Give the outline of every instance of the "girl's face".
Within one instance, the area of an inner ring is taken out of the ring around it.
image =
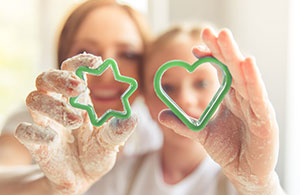
[[[162,78],[162,86],[166,93],[191,117],[198,119],[203,112],[217,90],[219,86],[219,83],[216,69],[211,65],[207,63],[201,65],[192,73],[187,72],[184,68],[176,67],[171,68],[165,72]],[[155,94],[153,86],[153,80],[155,73],[160,66],[168,61],[177,59],[178,60],[182,60],[190,64],[194,63],[197,59],[192,55],[192,47],[200,43],[195,41],[186,35],[180,35],[174,39],[164,44],[153,53],[147,61],[145,67],[145,98],[153,119],[156,120],[160,111],[167,108]],[[166,135],[171,133],[162,126],[163,132]]]
[[[96,9],[89,13],[80,26],[76,35],[72,46],[69,53],[69,56],[73,56],[80,53],[85,52],[93,54],[102,57],[103,61],[108,58],[112,58],[117,61],[121,74],[127,76],[132,77],[138,80],[138,67],[140,64],[141,55],[143,54],[143,43],[137,28],[132,20],[125,11],[118,7],[114,6],[105,6]],[[122,83],[115,81],[111,67],[100,76],[88,75],[87,83],[91,92],[90,95],[96,111],[99,117],[101,115],[109,109],[123,111],[123,107],[120,98],[124,91],[130,86],[125,83]],[[132,101],[138,93],[136,91],[130,100]]]

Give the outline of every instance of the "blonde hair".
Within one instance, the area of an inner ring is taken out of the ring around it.
[[[190,37],[191,39],[200,44],[202,43],[202,41],[201,36],[203,27],[202,26],[194,25],[177,25],[172,27],[168,30],[157,37],[147,49],[146,56],[146,58],[152,55],[153,52],[158,51],[159,51],[159,47],[160,48],[177,38],[178,36],[182,35],[186,35]]]
[[[151,34],[149,30],[148,25],[145,20],[143,16],[132,8],[126,5],[122,5],[118,3],[114,0],[89,0],[84,2],[75,8],[68,17],[63,25],[63,26],[59,35],[57,47],[57,61],[59,68],[63,61],[67,58],[71,47],[72,47],[72,43],[77,32],[81,24],[89,13],[95,9],[101,7],[111,5],[119,7],[126,12],[135,24],[141,37],[143,43],[144,51],[148,43],[151,39]]]
[[[201,36],[203,27],[198,25],[186,24],[181,24],[183,25],[178,25],[168,28],[170,29],[157,36],[153,42],[146,48],[145,57],[145,61],[152,58],[154,53],[159,52],[162,48],[170,43],[180,36],[185,35],[189,37],[198,45],[203,43]],[[145,78],[144,73],[145,75],[145,69],[142,65],[141,69],[142,73],[141,71],[142,78]],[[145,82],[141,81],[141,89],[144,90],[144,83]]]

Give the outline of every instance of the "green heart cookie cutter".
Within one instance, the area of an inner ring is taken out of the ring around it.
[[[95,69],[91,69],[87,67],[82,66],[77,69],[76,71],[76,75],[80,78],[86,81],[85,74],[83,73],[87,73],[96,75],[100,75],[109,67],[111,67],[113,71],[115,80],[122,82],[127,83],[131,86],[121,95],[121,99],[123,106],[124,110],[123,112],[110,109],[105,112],[100,118],[98,118],[92,105],[89,104],[87,105],[80,104],[77,100],[80,95],[76,97],[71,97],[69,101],[70,103],[73,107],[81,109],[86,110],[89,116],[91,123],[95,126],[100,126],[104,124],[110,117],[115,117],[123,119],[128,119],[131,114],[131,110],[128,98],[134,93],[138,86],[138,84],[136,80],[132,78],[121,75],[120,74],[116,61],[112,59],[106,59],[99,67]]]
[[[194,131],[199,131],[203,129],[209,121],[215,112],[229,90],[232,82],[232,78],[227,66],[215,58],[211,57],[205,57],[198,59],[195,63],[191,65],[183,61],[176,60],[167,62],[160,67],[156,73],[154,79],[154,89],[157,95],[172,111],[187,127]],[[200,65],[207,62],[217,64],[221,70],[223,76],[223,80],[221,85],[216,93],[198,120],[196,120],[185,113],[167,94],[163,89],[161,83],[161,79],[163,75],[166,70],[172,67],[182,67],[186,69],[191,73]]]

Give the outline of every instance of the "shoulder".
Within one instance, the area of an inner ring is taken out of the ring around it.
[[[130,182],[130,178],[131,178],[137,165],[147,154],[142,155],[128,156],[123,156],[119,159],[117,161],[115,165],[110,172],[109,172],[94,184],[89,190],[86,194],[87,195],[100,194],[124,194]]]

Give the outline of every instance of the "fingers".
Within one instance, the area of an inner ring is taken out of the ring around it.
[[[211,28],[205,28],[202,33],[202,38],[204,42],[208,47],[212,53],[214,57],[218,59],[219,60],[224,63],[224,57],[220,48],[218,44],[217,36],[216,35]]]
[[[88,68],[94,69],[100,66],[103,62],[101,57],[95,56],[91,54],[83,53],[84,54],[80,54],[66,60],[62,63],[61,69],[63,70],[67,70],[75,72],[76,71],[78,67],[83,66],[90,67]]]
[[[55,147],[55,144],[57,144],[59,137],[57,133],[53,130],[49,128],[45,128],[37,125],[23,122],[19,124],[15,132],[15,137],[30,151],[36,163],[44,163],[48,161],[52,155],[48,152],[50,148]]]
[[[81,124],[82,124],[83,120],[80,114],[78,113],[71,107],[64,102],[58,99],[56,99],[41,92],[37,91],[32,91],[28,96],[26,100],[26,103],[30,111],[34,112],[47,117],[57,122],[67,128],[72,129],[78,128]]]
[[[177,133],[183,136],[199,142],[200,141],[199,138],[200,132],[196,132],[189,129],[171,110],[164,110],[162,111],[161,111],[158,118],[159,118],[160,123],[169,128],[173,130]],[[205,131],[204,133],[201,134],[205,134]]]
[[[266,91],[265,86],[260,73],[255,62],[255,59],[250,57],[247,57],[243,63],[243,66],[242,66],[245,77],[247,90],[248,90],[248,94],[252,94],[251,95],[250,101],[252,105],[259,105],[260,103],[264,103],[264,100],[266,100],[268,96]],[[256,110],[254,111],[259,111],[257,110]]]
[[[237,44],[233,38],[232,34],[229,30],[225,29],[219,33],[218,38],[218,44],[224,58],[224,62],[227,66],[232,76],[233,80],[232,86],[236,88],[243,98],[247,97],[244,74],[241,66],[242,66],[244,59],[244,58],[239,49],[237,45]]]
[[[136,126],[137,122],[137,116],[132,116],[127,119],[119,119],[115,118],[111,119],[108,123],[106,123],[101,127],[96,129],[92,132],[88,131],[80,131],[78,137],[80,150],[78,150],[83,152],[79,156],[84,167],[86,172],[89,173],[91,178],[95,177],[96,179],[105,174],[112,168],[115,162],[118,150],[118,146],[123,145],[124,143],[129,137],[133,132]]]
[[[61,141],[60,135],[50,128],[46,128],[32,124],[22,123],[16,128],[15,135],[18,140],[25,145],[26,148],[31,152],[33,159],[37,162],[47,178],[50,180],[53,187],[63,189],[75,189],[78,184],[77,178],[84,177],[80,173],[80,167],[77,166],[76,161],[70,150],[69,145]],[[72,194],[78,194],[76,193],[69,193]]]
[[[98,132],[96,136],[98,137],[99,141],[110,145],[115,146],[123,145],[124,143],[133,132],[137,124],[137,117],[134,115],[127,119],[123,119],[113,118],[99,131]]]
[[[252,130],[257,136],[262,137],[267,137],[272,134],[271,130],[277,125],[275,117],[275,113],[269,101],[266,89],[259,71],[255,63],[255,59],[250,57],[245,59],[243,66],[243,71],[245,72],[246,84],[248,94],[252,94],[249,98],[250,103],[249,110],[249,120],[254,120],[249,122]]]
[[[209,49],[205,46],[203,45],[199,45],[201,46],[194,47],[192,50],[193,53],[196,58],[201,58],[205,57],[212,56],[212,54]],[[217,71],[220,84],[221,83],[223,78],[223,75],[220,69],[217,64],[211,63],[211,64]]]
[[[39,75],[36,80],[36,84],[37,90],[43,91],[46,92],[54,92],[60,94],[61,94],[66,97],[72,97],[77,96],[81,93],[85,91],[87,87],[86,86],[84,81],[78,77],[72,72],[68,71],[52,70],[50,70]]]
[[[204,45],[200,45],[198,46],[193,48],[192,51],[196,58],[201,58],[209,56],[213,56],[212,55],[209,49]]]
[[[35,124],[32,124],[24,122],[19,124],[15,132],[15,136],[19,141],[27,146],[29,146],[33,144],[46,145],[56,142],[58,137],[57,132],[49,128],[44,128]],[[28,149],[32,150],[33,149],[29,147]]]
[[[237,62],[242,61],[244,57],[243,56],[240,51],[237,44],[234,39],[231,32],[227,29],[223,29],[219,34],[217,39],[217,43],[218,43],[220,49],[225,61],[232,62]]]

